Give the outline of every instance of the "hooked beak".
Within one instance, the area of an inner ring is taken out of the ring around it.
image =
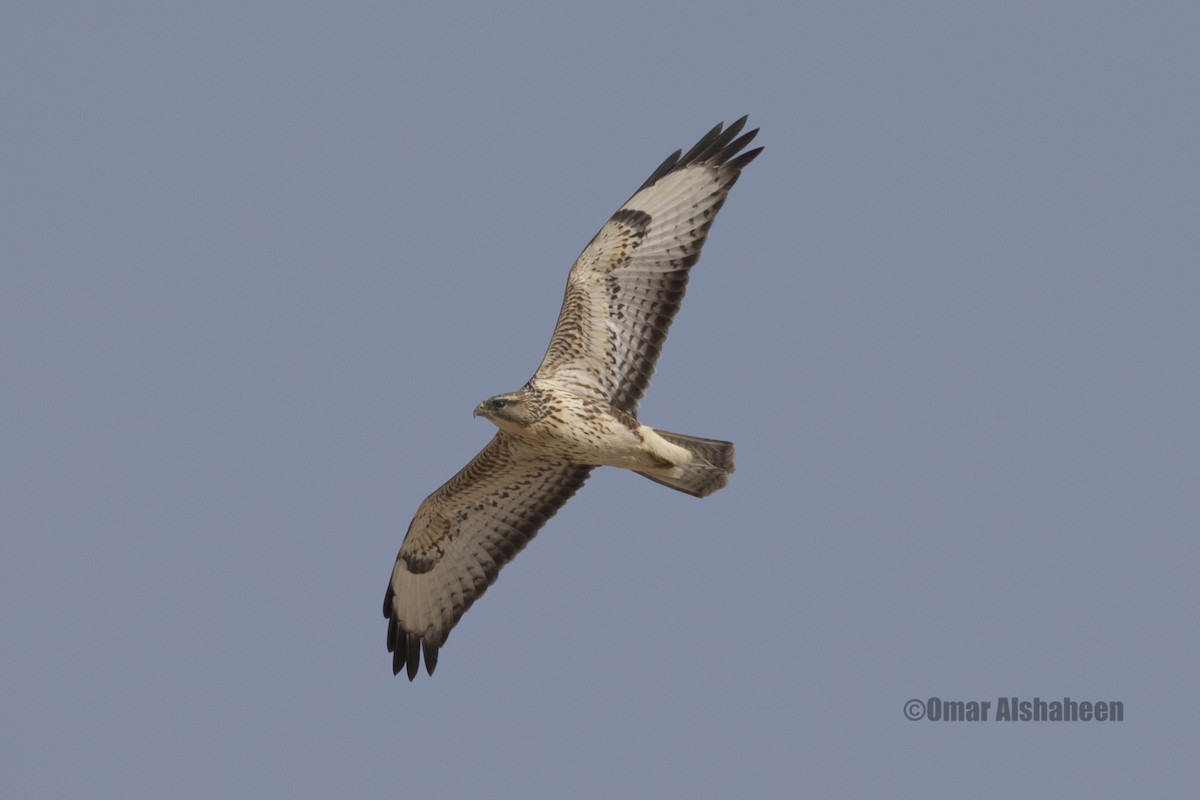
[[[486,417],[486,413],[484,409],[484,403],[479,403],[481,404],[477,405],[473,412],[473,417],[477,417],[484,416]]]

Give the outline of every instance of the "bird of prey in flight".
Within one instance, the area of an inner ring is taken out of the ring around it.
[[[581,253],[570,270],[561,310],[544,358],[531,379],[518,390],[486,399],[474,411],[500,430],[470,463],[421,503],[400,548],[382,607],[388,621],[387,648],[393,655],[393,671],[415,679],[423,653],[427,673],[434,673],[439,651],[454,625],[544,524],[578,490],[596,465],[626,468],[679,491],[702,498],[725,486],[733,469],[734,444],[650,428],[637,420],[637,411],[711,225],[742,170],[763,148],[747,149],[758,129],[743,133],[746,116],[727,127],[718,124],[685,153],[673,152],[611,217]]]

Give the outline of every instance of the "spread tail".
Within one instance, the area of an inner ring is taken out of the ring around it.
[[[692,452],[693,461],[683,468],[683,474],[676,478],[642,472],[638,473],[656,482],[697,497],[704,497],[724,487],[728,481],[728,476],[734,472],[734,446],[731,442],[699,438],[656,429],[656,433],[669,442]]]

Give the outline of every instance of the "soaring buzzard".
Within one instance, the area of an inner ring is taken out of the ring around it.
[[[432,676],[439,652],[453,626],[509,562],[580,487],[596,465],[626,468],[678,490],[701,498],[725,486],[733,467],[733,444],[653,429],[637,421],[636,413],[688,281],[716,215],[741,172],[763,149],[744,150],[758,130],[742,134],[746,116],[727,128],[719,123],[685,154],[678,151],[669,156],[587,245],[570,270],[561,311],[546,354],[534,375],[520,390],[486,399],[474,411],[500,428],[491,441],[472,461],[420,505],[398,553],[383,605],[394,674],[406,669],[410,681],[417,675],[423,649],[426,671]]]

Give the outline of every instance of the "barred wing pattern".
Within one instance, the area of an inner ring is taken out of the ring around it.
[[[423,502],[413,520],[398,555],[384,601],[383,613],[388,619],[388,650],[393,653],[393,673],[406,670],[410,681],[417,675],[423,648],[427,673],[433,674],[439,650],[453,626],[495,580],[501,567],[513,558],[584,482],[593,468],[538,456],[512,437],[500,432],[469,464]]]
[[[666,159],[635,194],[607,222],[580,255],[571,269],[560,314],[548,350],[534,377],[560,384],[634,414],[647,388],[671,324],[683,298],[691,267],[697,262],[712,223],[743,168],[759,154],[762,148],[741,152],[756,136],[757,129],[739,136],[746,122],[745,116],[726,128],[718,124],[684,156],[678,151]]]

